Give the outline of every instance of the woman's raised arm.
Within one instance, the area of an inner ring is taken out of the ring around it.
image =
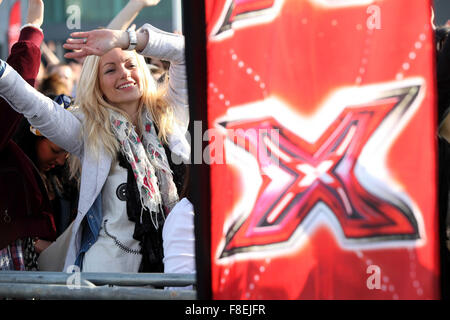
[[[82,142],[80,133],[81,127],[81,121],[70,112],[59,106],[56,102],[40,93],[26,82],[19,74],[4,61],[0,59],[0,96],[16,111],[22,114],[27,118],[31,125],[40,131],[47,138],[70,153],[80,156],[82,149]]]
[[[130,0],[127,4],[114,18],[107,27],[109,29],[126,30],[131,24],[140,12],[144,7],[155,6],[161,1],[159,0]]]

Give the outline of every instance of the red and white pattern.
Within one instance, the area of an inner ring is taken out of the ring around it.
[[[212,164],[211,251],[213,299],[431,299],[439,297],[439,270],[435,162],[435,109],[432,31],[430,27],[430,2],[399,0],[308,0],[238,1],[217,0],[206,2],[208,74],[208,126],[224,133],[226,164]],[[249,135],[243,134],[245,145],[230,138],[230,129],[263,129],[270,134],[258,140],[256,148],[248,148],[256,142]],[[380,267],[381,288],[371,290],[367,285],[369,266]],[[380,25],[373,29],[368,22],[378,12]],[[259,147],[270,151],[265,159],[254,153]]]

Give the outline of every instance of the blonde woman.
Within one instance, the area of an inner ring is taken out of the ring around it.
[[[146,24],[137,32],[105,29],[72,34],[83,39],[68,39],[65,48],[79,50],[65,55],[72,58],[86,57],[80,77],[75,104],[79,107],[76,113],[68,112],[32,88],[11,68],[2,60],[0,70],[0,93],[16,111],[24,114],[32,125],[48,138],[79,158],[82,166],[78,214],[73,226],[64,271],[73,265],[80,266],[82,271],[97,272],[193,272],[193,212],[191,203],[185,198],[180,201],[170,164],[171,155],[164,148],[185,159],[189,157],[190,147],[185,137],[188,123],[187,87],[184,60],[184,36],[164,32]],[[171,61],[167,91],[159,91],[146,65],[142,55]],[[162,245],[165,218],[168,214],[176,222],[172,225],[176,228],[183,227],[185,236],[175,235],[176,239],[165,239],[165,243],[177,243],[175,253]],[[180,262],[176,255],[184,250],[188,259]],[[163,256],[174,258],[169,261]]]

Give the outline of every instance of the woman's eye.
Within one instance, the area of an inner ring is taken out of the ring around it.
[[[108,69],[110,70],[106,70],[105,73],[106,74],[110,73],[114,71],[114,69]]]

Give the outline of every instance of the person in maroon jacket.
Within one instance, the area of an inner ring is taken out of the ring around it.
[[[0,103],[0,270],[37,270],[37,255],[54,241],[59,233],[55,221],[60,216],[55,214],[55,204],[59,204],[55,188],[48,188],[53,184],[45,178],[53,168],[62,166],[66,162],[67,152],[40,135],[37,131],[30,127],[22,115],[14,111],[2,97]],[[33,86],[39,70],[41,56],[40,45],[43,40],[43,34],[40,28],[43,21],[43,0],[29,0],[27,23],[21,30],[19,40],[12,48],[7,62],[16,69],[29,84]],[[62,209],[60,204],[58,210]]]

